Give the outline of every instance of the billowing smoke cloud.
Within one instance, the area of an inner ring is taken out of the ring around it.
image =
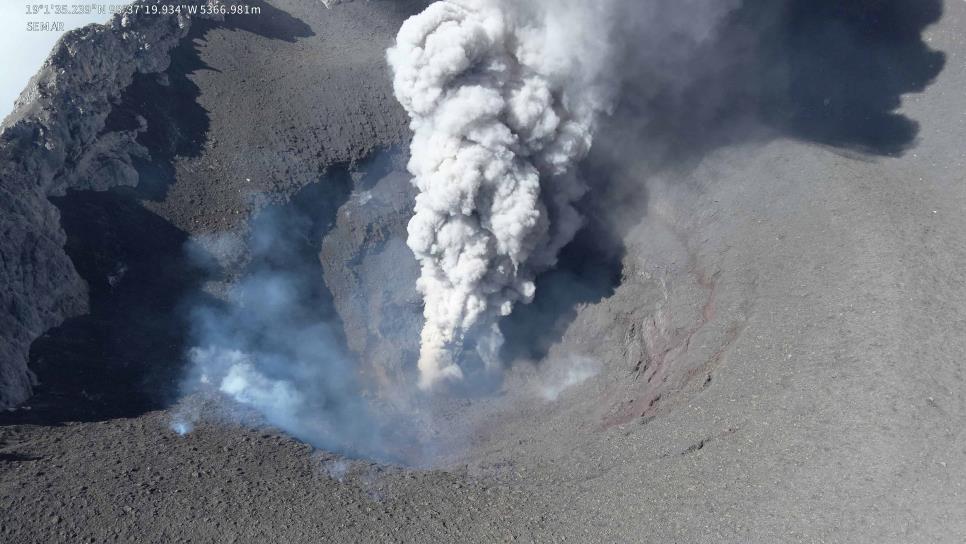
[[[558,251],[569,242],[582,224],[574,205],[587,189],[572,170],[590,149],[596,117],[610,105],[612,86],[606,72],[608,52],[606,40],[614,2],[462,0],[436,2],[404,24],[387,56],[394,73],[394,94],[410,115],[413,134],[409,167],[418,191],[408,241],[422,268],[418,286],[425,303],[419,367],[421,387],[428,388],[441,381],[464,377],[459,362],[464,342],[472,337],[487,368],[495,366],[495,352],[501,341],[496,320],[509,314],[516,303],[532,301],[536,275],[554,265]]]

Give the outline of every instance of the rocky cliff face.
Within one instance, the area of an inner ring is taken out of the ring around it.
[[[129,130],[102,133],[108,114],[136,73],[162,72],[169,64],[169,52],[188,31],[189,21],[180,16],[128,18],[116,15],[108,25],[92,25],[66,34],[18,100],[14,112],[4,121],[0,138],[0,272],[0,308],[0,409],[14,406],[29,397],[34,378],[26,365],[31,342],[46,330],[87,309],[87,287],[63,249],[66,239],[57,210],[46,198],[74,189],[105,189],[112,186],[136,184],[138,178],[131,161],[147,152],[135,139],[145,125]]]

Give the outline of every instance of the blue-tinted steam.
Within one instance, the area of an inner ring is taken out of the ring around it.
[[[188,392],[205,389],[217,391],[258,411],[272,424],[309,443],[330,450],[376,458],[386,457],[379,421],[362,395],[355,363],[348,354],[330,296],[325,287],[319,257],[319,244],[336,211],[348,195],[347,184],[328,179],[305,189],[288,204],[267,208],[251,223],[248,243],[238,237],[233,245],[223,239],[195,240],[188,253],[210,261],[213,253],[223,252],[232,245],[240,256],[248,247],[248,264],[239,279],[212,277],[230,283],[223,304],[195,304],[191,311],[193,348],[186,354],[192,367],[186,382]],[[213,255],[222,262],[242,258],[223,255]]]

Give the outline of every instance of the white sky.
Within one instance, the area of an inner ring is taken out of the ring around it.
[[[64,21],[65,31],[94,22],[104,23],[109,19],[110,15],[27,15],[27,4],[104,4],[123,4],[121,0],[0,0],[0,119],[9,114],[13,107],[13,102],[39,67],[63,32],[30,32],[26,30],[28,21],[40,21],[45,22]]]

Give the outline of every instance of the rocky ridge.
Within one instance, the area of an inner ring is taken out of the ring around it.
[[[87,287],[63,249],[66,239],[56,208],[46,198],[63,194],[69,189],[106,189],[113,186],[137,184],[137,176],[131,160],[148,152],[134,140],[145,127],[119,132],[102,133],[108,114],[136,73],[157,73],[168,68],[169,52],[188,31],[190,20],[184,16],[128,17],[117,14],[107,25],[91,25],[66,33],[17,101],[14,110],[3,123],[0,138],[0,242],[0,280],[6,287],[0,295],[0,305],[7,310],[0,317],[0,408],[11,408],[30,396],[34,379],[26,364],[31,342],[46,330],[87,309]]]

